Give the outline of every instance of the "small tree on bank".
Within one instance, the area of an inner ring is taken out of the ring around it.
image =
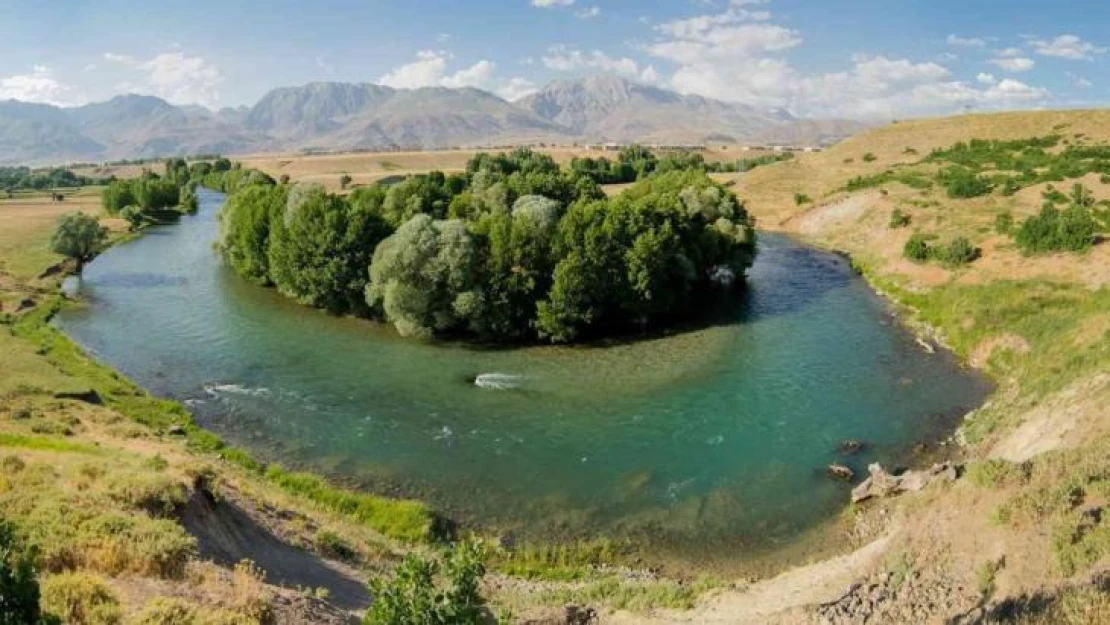
[[[107,238],[108,232],[94,217],[78,212],[62,216],[55,231],[50,239],[50,249],[54,252],[72,259],[76,262],[77,273],[81,272],[85,264],[93,259],[101,250]]]

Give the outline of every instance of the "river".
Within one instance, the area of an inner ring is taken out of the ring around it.
[[[727,546],[754,549],[788,539],[842,509],[848,487],[823,475],[826,464],[843,460],[862,473],[869,461],[904,462],[913,443],[946,437],[963,413],[979,404],[990,389],[986,380],[961,368],[950,353],[926,353],[843,258],[801,245],[786,236],[763,233],[745,304],[723,323],[657,338],[606,346],[491,349],[401,339],[387,326],[306,309],[274,292],[248,284],[223,267],[214,247],[223,195],[200,190],[200,212],[109,250],[87,266],[78,288],[90,305],[60,313],[55,322],[84,348],[155,393],[187,402],[201,424],[263,459],[320,472],[356,487],[423,498],[457,520],[523,536],[551,537],[634,536],[702,558]],[[837,454],[838,442],[851,437],[870,444],[864,454],[846,459]]]

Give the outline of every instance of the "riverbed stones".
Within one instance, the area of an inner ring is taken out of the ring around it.
[[[840,455],[849,456],[858,454],[866,448],[866,443],[856,439],[846,439],[839,443],[837,450]]]
[[[846,465],[833,463],[835,464],[829,464],[826,470],[828,476],[834,479],[846,481],[851,481],[855,475],[854,471]]]
[[[868,466],[869,477],[852,490],[851,501],[855,503],[874,497],[885,497],[905,492],[916,492],[922,490],[930,483],[937,480],[954,481],[957,477],[957,472],[955,466],[949,462],[932,465],[929,469],[907,471],[899,475],[894,475],[888,472],[878,463],[874,463]]]

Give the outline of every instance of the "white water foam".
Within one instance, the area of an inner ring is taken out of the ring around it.
[[[520,388],[524,380],[524,376],[514,374],[500,373],[493,372],[480,374],[475,377],[474,384],[480,388],[498,390],[508,390]]]

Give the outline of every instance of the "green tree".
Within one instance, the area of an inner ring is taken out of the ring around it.
[[[425,337],[457,328],[467,320],[467,313],[476,310],[475,302],[481,295],[475,291],[474,277],[477,257],[473,239],[460,220],[436,220],[423,212],[413,217],[377,246],[370,264],[370,281],[366,289],[367,304],[381,312],[386,320],[394,325],[402,335]]]
[[[269,268],[269,244],[272,219],[283,214],[286,203],[287,187],[279,186],[253,185],[233,194],[228,198],[220,215],[220,247],[226,260],[235,272],[253,282],[264,285],[272,284]]]
[[[349,186],[353,179],[349,174],[343,174],[340,178],[340,182],[341,188],[345,190]]]
[[[108,233],[107,229],[100,225],[96,218],[79,212],[62,215],[50,241],[50,249],[54,252],[72,259],[76,262],[76,269],[79,274],[86,263],[93,259],[101,250],[107,238]]]
[[[297,185],[288,195],[285,208],[278,219],[274,219],[268,246],[269,276],[280,291],[307,305],[323,308],[334,313],[365,311],[364,294],[368,266],[377,243],[390,234],[391,229],[374,210],[353,211],[350,204],[341,197],[326,193],[321,186]]]

